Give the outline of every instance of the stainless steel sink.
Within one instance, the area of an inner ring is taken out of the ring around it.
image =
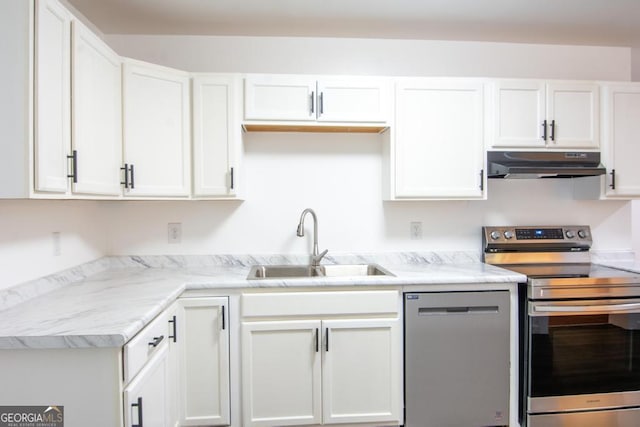
[[[336,264],[332,265],[323,265],[315,267],[308,265],[257,265],[252,267],[247,278],[253,280],[258,279],[291,278],[326,277],[352,277],[375,276],[393,276],[393,274],[377,264]]]

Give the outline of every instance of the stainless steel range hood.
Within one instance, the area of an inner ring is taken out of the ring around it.
[[[605,175],[606,170],[600,162],[600,152],[552,151],[487,151],[488,178],[567,178],[591,176]]]

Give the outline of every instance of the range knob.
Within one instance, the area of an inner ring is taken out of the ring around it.
[[[566,237],[570,239],[571,239],[575,238],[576,235],[574,231],[572,230],[567,230],[565,233]]]
[[[500,238],[501,234],[497,231],[492,231],[490,234],[491,239],[494,240],[498,240]]]
[[[514,235],[513,231],[508,230],[504,232],[504,237],[507,239],[511,239],[515,236]]]
[[[579,230],[578,231],[578,236],[583,239],[588,237],[587,232],[585,230],[581,229]]]

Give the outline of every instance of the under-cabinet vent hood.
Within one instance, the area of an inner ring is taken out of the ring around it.
[[[550,151],[487,151],[488,178],[566,178],[592,176],[605,175],[606,170],[600,162],[600,152]]]

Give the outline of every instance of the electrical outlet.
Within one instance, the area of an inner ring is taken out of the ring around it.
[[[413,240],[418,240],[422,239],[423,234],[422,233],[422,222],[416,221],[412,222],[410,222],[410,238]]]
[[[181,223],[168,223],[168,243],[173,244],[177,243],[181,243],[182,232]]]
[[[53,255],[56,256],[60,256],[61,254],[61,233],[59,232],[52,232],[52,241]]]

